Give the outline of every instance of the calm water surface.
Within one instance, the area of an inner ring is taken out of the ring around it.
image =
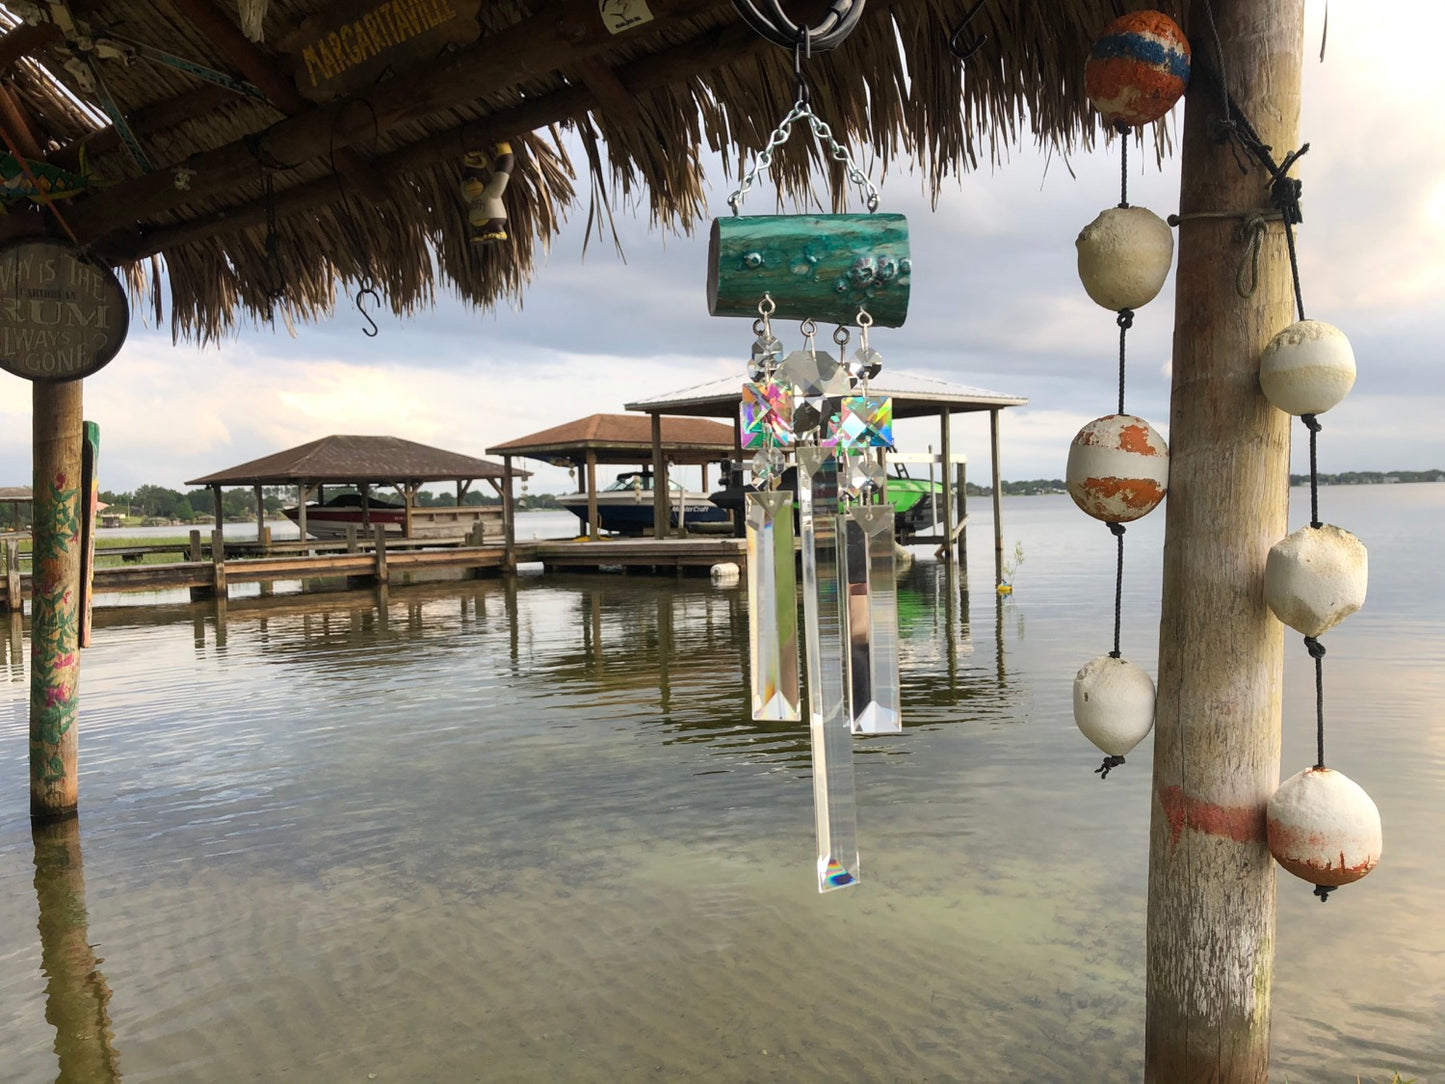
[[[26,796],[26,664],[20,630],[0,622],[0,1081],[611,1081],[641,1079],[914,1081],[1130,1081],[1142,1077],[1150,743],[1101,783],[1097,754],[1072,726],[1069,685],[1078,666],[1112,646],[1113,538],[1063,497],[1005,501],[1006,549],[1024,545],[1013,597],[995,599],[987,501],[973,501],[969,580],[953,579],[926,555],[900,579],[906,732],[855,744],[863,886],[817,895],[806,727],[750,721],[742,681],[747,639],[743,594],[702,581],[613,576],[541,576],[330,595],[102,609],[83,670],[80,821],[32,839]],[[1445,774],[1445,596],[1436,570],[1445,485],[1324,489],[1323,517],[1355,531],[1371,549],[1367,608],[1325,638],[1329,760],[1373,794],[1386,826],[1385,860],[1369,878],[1319,905],[1303,882],[1279,875],[1273,1076],[1296,1082],[1412,1077],[1445,1082],[1445,869],[1440,864]],[[1154,671],[1162,515],[1128,532],[1124,655]],[[1307,654],[1288,634],[1283,772],[1313,762],[1313,673]]]

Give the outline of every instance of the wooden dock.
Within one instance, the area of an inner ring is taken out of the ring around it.
[[[93,573],[93,595],[189,589],[192,598],[226,598],[232,585],[260,583],[264,594],[278,581],[301,581],[303,588],[332,586],[338,579],[349,586],[407,584],[446,575],[470,576],[503,573],[515,564],[542,563],[545,571],[620,571],[651,574],[706,575],[714,564],[731,563],[745,568],[746,542],[733,538],[619,538],[594,541],[557,540],[516,543],[510,553],[501,541],[471,544],[464,540],[404,539],[381,535],[366,540],[259,543],[223,541],[216,532],[204,543],[195,531],[188,542],[97,549],[97,559],[120,559],[120,564],[98,564]],[[19,611],[21,600],[31,597],[30,573],[23,569],[16,536],[0,542],[0,613]],[[183,559],[150,564],[139,563],[158,554]]]

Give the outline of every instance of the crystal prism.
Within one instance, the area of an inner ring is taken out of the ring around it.
[[[750,465],[755,481],[759,483],[767,483],[782,473],[786,464],[786,457],[781,450],[773,446],[764,446],[753,458]]]
[[[842,395],[851,390],[851,381],[846,371],[827,351],[798,350],[788,354],[777,368],[776,379],[780,382],[791,383],[799,397],[814,397],[826,395]]]
[[[745,449],[761,448],[769,444],[790,445],[794,438],[792,390],[788,384],[750,381],[743,384],[740,409],[740,429],[741,447]]]
[[[801,718],[798,652],[797,594],[793,538],[793,494],[776,491],[748,494],[746,516],[752,719],[759,720],[797,721]]]
[[[901,729],[893,512],[887,504],[853,508],[843,519],[844,544],[842,548],[843,616],[848,647],[847,660],[848,713],[853,734],[898,733]]]
[[[838,412],[824,441],[835,444],[842,449],[855,449],[869,447],[893,448],[892,429],[893,407],[891,396],[847,396],[840,400]]]
[[[820,893],[857,883],[860,871],[856,826],[855,794],[845,679],[846,668],[843,618],[839,589],[839,532],[844,520],[838,513],[837,461],[831,450],[805,447],[798,450],[798,484],[802,554],[808,699],[818,851],[817,870]]]

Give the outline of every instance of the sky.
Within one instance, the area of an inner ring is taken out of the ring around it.
[[[741,372],[753,337],[747,320],[709,317],[705,301],[707,224],[692,238],[649,229],[645,213],[614,206],[626,262],[594,238],[583,257],[583,205],[542,261],[521,305],[483,312],[445,296],[434,311],[407,319],[379,316],[377,338],[362,335],[363,319],[343,297],[333,318],[295,328],[244,325],[238,335],[206,348],[172,343],[168,327],[148,326],[138,312],[120,355],[85,384],[85,415],[101,427],[101,487],[122,492],[147,483],[182,489],[187,480],[334,433],[392,435],[468,454],[596,412],[621,412],[624,403]],[[1312,146],[1299,165],[1305,221],[1297,232],[1306,313],[1343,329],[1355,351],[1359,377],[1350,396],[1322,418],[1318,465],[1324,471],[1445,469],[1445,112],[1440,109],[1438,59],[1445,34],[1445,6],[1428,0],[1379,6],[1343,0],[1330,5],[1326,54],[1319,62],[1324,3],[1307,3],[1301,138]],[[1090,301],[1077,280],[1074,238],[1098,213],[1118,201],[1118,144],[1065,158],[1029,145],[1007,147],[1005,161],[945,184],[933,208],[922,175],[896,165],[880,185],[883,210],[909,215],[914,268],[908,322],[871,336],[886,365],[1030,400],[1001,414],[1001,472],[1004,479],[1062,478],[1070,440],[1086,422],[1115,410],[1118,337],[1113,315]],[[1157,299],[1139,310],[1129,336],[1128,411],[1146,418],[1167,437],[1173,274]],[[30,484],[31,390],[27,382],[0,372],[0,485]],[[1178,208],[1178,157],[1159,164],[1135,145],[1130,154],[1129,201],[1166,217]],[[969,479],[987,482],[989,453],[987,412],[954,418],[952,446],[969,454]],[[937,421],[909,421],[895,427],[900,452],[938,450]],[[521,461],[535,472],[530,491],[562,493],[577,488],[564,469]],[[1295,423],[1291,470],[1307,472],[1307,437]],[[719,170],[709,206],[723,216],[731,185]],[[745,204],[745,213],[772,213],[767,187]],[[778,328],[786,349],[798,345],[797,327]]]

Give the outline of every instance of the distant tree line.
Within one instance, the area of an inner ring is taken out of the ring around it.
[[[1445,471],[1434,469],[1422,471],[1348,472],[1318,475],[1320,483],[1326,485],[1350,485],[1383,484],[1445,481]],[[1003,495],[1032,495],[1062,493],[1067,490],[1063,478],[1000,482]],[[992,488],[966,483],[967,496],[992,496]],[[1309,475],[1291,474],[1290,485],[1306,485],[1309,481]]]

